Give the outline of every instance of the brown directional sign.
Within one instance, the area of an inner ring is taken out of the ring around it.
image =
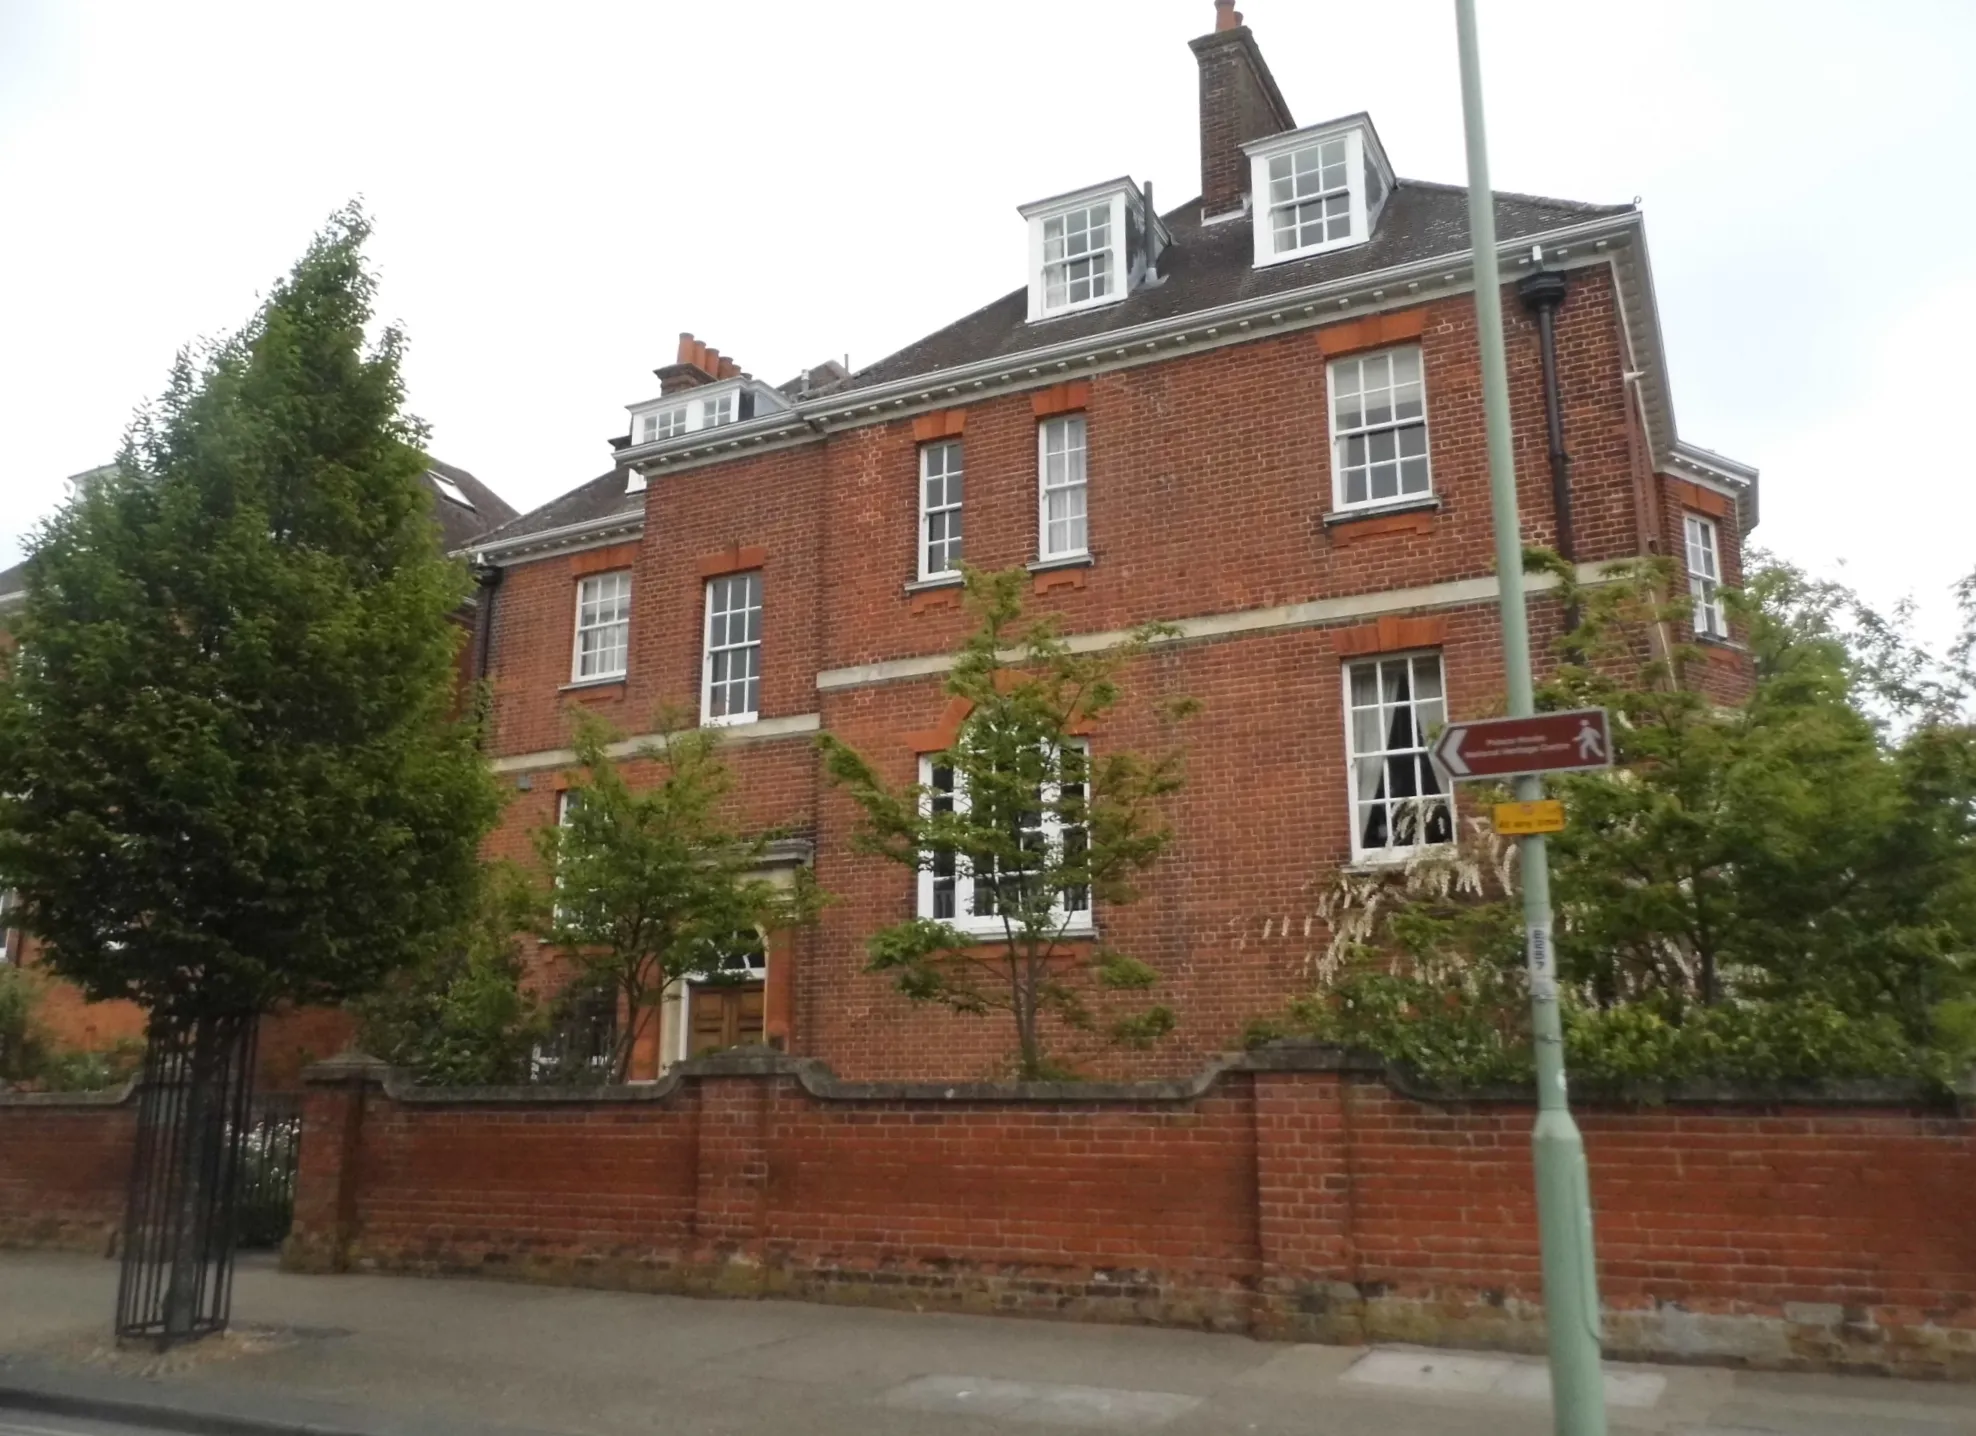
[[[1611,735],[1606,709],[1595,708],[1450,724],[1443,729],[1432,750],[1433,760],[1453,779],[1484,779],[1611,767]]]

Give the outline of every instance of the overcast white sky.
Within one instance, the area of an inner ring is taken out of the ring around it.
[[[160,389],[177,346],[236,326],[332,209],[360,194],[375,216],[384,314],[409,330],[409,390],[438,456],[471,469],[524,510],[604,470],[627,403],[647,396],[686,328],[773,382],[833,355],[865,364],[1022,283],[1026,235],[1016,205],[1125,171],[1155,183],[1162,209],[1198,193],[1195,63],[1185,41],[1212,28],[1211,0],[1005,0],[984,4],[638,0],[625,4],[0,2],[0,566],[62,495],[62,477],[111,457],[133,407]],[[1493,173],[1498,187],[1600,202],[1644,197],[1682,436],[1764,470],[1762,544],[1889,598],[1912,592],[1933,635],[1949,628],[1948,583],[1976,563],[1976,479],[1956,418],[1970,402],[1969,336],[1976,333],[1976,5],[1956,0],[1829,5],[1725,0],[1561,6],[1482,0]],[[1464,180],[1451,5],[1445,0],[1253,0],[1243,8],[1300,123],[1368,109],[1401,176]]]

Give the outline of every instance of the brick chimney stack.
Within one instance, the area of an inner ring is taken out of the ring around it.
[[[1200,134],[1203,216],[1215,217],[1239,210],[1249,186],[1250,164],[1240,147],[1248,142],[1297,127],[1250,30],[1234,7],[1234,0],[1215,0],[1216,30],[1190,42],[1200,69]]]
[[[698,340],[689,332],[681,332],[675,362],[654,371],[661,381],[661,394],[669,394],[740,375],[742,371],[739,365],[730,358],[721,355],[717,349]]]

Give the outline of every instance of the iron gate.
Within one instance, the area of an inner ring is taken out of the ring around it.
[[[257,1020],[253,1013],[184,1018],[155,1014],[150,1025],[140,1087],[138,1129],[130,1176],[115,1326],[119,1338],[155,1338],[161,1345],[223,1330],[229,1318],[242,1154],[248,1132]]]
[[[281,1093],[257,1097],[251,1105],[249,1123],[242,1146],[240,1182],[236,1218],[237,1244],[243,1248],[278,1248],[292,1225],[297,1165],[302,1130],[300,1095]]]

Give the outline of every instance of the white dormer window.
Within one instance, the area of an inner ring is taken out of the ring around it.
[[[1106,305],[1125,298],[1147,271],[1145,198],[1135,182],[1126,178],[1020,208],[1030,227],[1029,320],[1034,321]],[[1154,219],[1154,243],[1165,243],[1167,235]]]
[[[1259,140],[1244,147],[1252,166],[1252,194],[1257,197],[1254,223],[1255,265],[1262,266],[1322,253],[1368,241],[1392,184],[1391,171],[1368,119],[1359,117]]]
[[[1112,247],[1111,206],[1106,202],[1047,219],[1044,223],[1044,282],[1046,311],[1055,311],[1104,299],[1111,291],[1115,268]]]
[[[630,445],[640,447],[690,436],[702,431],[785,413],[792,407],[789,398],[745,375],[696,389],[690,396],[676,393],[627,406],[630,419]]]
[[[687,407],[682,406],[645,413],[641,417],[636,442],[643,443],[668,439],[685,432],[687,428]]]
[[[1273,253],[1320,247],[1350,238],[1352,213],[1345,137],[1340,137],[1288,153],[1272,156],[1268,161],[1268,215]]]

